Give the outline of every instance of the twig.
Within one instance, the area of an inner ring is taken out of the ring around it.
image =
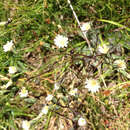
[[[77,16],[70,1],[71,0],[67,0],[70,7],[77,22],[84,37],[88,45],[91,52],[92,54],[92,49],[90,45],[90,42],[86,36],[86,34],[83,30],[82,32],[80,21],[79,21]]]
[[[60,113],[53,110],[50,110],[53,112],[59,115],[60,116],[61,116],[72,121],[74,121],[72,119],[64,115],[60,114]]]

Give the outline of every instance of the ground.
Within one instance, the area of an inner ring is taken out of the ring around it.
[[[22,124],[24,120],[28,121],[30,130],[94,130],[102,130],[106,129],[111,130],[128,130],[130,122],[129,115],[129,106],[130,95],[129,91],[130,83],[130,69],[129,65],[130,55],[129,51],[130,47],[130,40],[129,35],[130,29],[129,6],[130,8],[129,0],[86,0],[74,0],[70,3],[66,0],[18,0],[0,0],[0,130],[17,130],[24,129]],[[82,127],[78,122],[81,117],[87,122]],[[82,27],[86,23],[86,32],[82,31],[78,24]],[[50,106],[45,115],[44,106]],[[10,74],[9,68],[13,66],[17,69],[12,69]],[[55,39],[59,34],[61,39],[56,40]],[[12,39],[13,45],[7,45]],[[48,95],[52,95],[52,99],[48,98]],[[79,24],[75,16],[79,19]],[[58,43],[61,40],[62,44]],[[56,84],[58,88],[55,89]],[[89,82],[91,79],[93,82]]]

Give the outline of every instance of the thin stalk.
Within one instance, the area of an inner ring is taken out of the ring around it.
[[[86,36],[86,33],[83,31],[82,31],[80,22],[76,14],[70,1],[71,0],[67,0],[68,3],[71,9],[76,20],[78,24],[78,26],[79,26],[82,33],[86,41],[91,52],[92,54],[92,49],[90,45],[90,42]]]

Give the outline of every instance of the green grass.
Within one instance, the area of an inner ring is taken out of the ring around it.
[[[23,0],[16,2],[9,0],[4,1],[0,0],[0,22],[7,21],[9,17],[12,21],[5,25],[0,27],[0,130],[11,130],[13,129],[17,130],[22,129],[21,126],[23,120],[33,121],[30,130],[42,129],[51,130],[60,128],[62,123],[65,130],[69,130],[70,128],[77,129],[116,129],[125,130],[129,129],[129,85],[130,87],[129,76],[130,69],[129,58],[130,41],[129,34],[130,29],[129,16],[129,0],[73,0],[72,3],[74,9],[81,23],[91,21],[91,28],[86,35],[90,42],[93,52],[92,54],[86,42],[83,37],[81,32],[70,8],[66,0],[58,0],[54,1],[50,0]],[[99,80],[101,87],[99,92],[93,94],[84,88],[86,78],[93,78]],[[54,98],[52,102],[49,102],[50,108],[48,115],[44,115],[39,119],[33,122],[40,112],[42,108],[46,103],[45,99],[48,94],[53,94]],[[54,40],[57,34],[68,36],[69,42],[67,48],[59,48],[54,45]],[[106,55],[98,53],[97,48],[101,41],[110,46],[110,50]],[[13,51],[7,52],[3,52],[3,45],[12,39],[15,45]],[[121,71],[114,65],[114,61],[118,59],[123,59],[126,63],[126,69]],[[26,87],[29,93],[28,97],[24,98],[20,98],[19,93],[23,87]],[[88,124],[84,127],[79,127],[77,121],[82,115],[86,120]],[[70,87],[78,88],[78,95],[74,97],[69,95]],[[12,75],[8,73],[9,66],[15,66],[17,69],[17,73]],[[2,86],[8,83],[10,78],[14,83],[6,89],[3,89]],[[54,83],[56,82],[60,83],[60,88],[58,91],[54,91]],[[63,98],[58,98],[59,93],[64,94]],[[61,28],[58,27],[59,24]]]

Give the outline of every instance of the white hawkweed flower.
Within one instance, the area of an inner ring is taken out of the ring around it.
[[[49,110],[49,106],[47,105],[45,105],[42,109],[41,111],[37,117],[33,119],[34,121],[39,120],[39,117],[40,119],[43,115],[44,113],[46,115],[47,114]]]
[[[78,89],[76,88],[71,90],[70,90],[69,94],[72,96],[74,96],[78,93]]]
[[[12,50],[13,48],[13,44],[14,46],[12,39],[11,41],[7,41],[7,43],[3,46],[4,52],[7,52]]]
[[[22,126],[23,130],[29,130],[30,126],[30,122],[26,120],[22,122]]]
[[[17,72],[17,70],[15,66],[10,66],[8,71],[9,71],[10,74],[13,74]]]
[[[60,48],[62,48],[67,47],[68,43],[68,38],[62,35],[57,35],[55,39],[54,40],[55,45],[59,47]]]
[[[28,95],[28,89],[27,91],[25,87],[24,86],[19,94],[21,98],[29,96]]]
[[[109,51],[109,47],[105,44],[101,45],[99,45],[98,50],[100,53],[105,54]]]
[[[6,25],[7,21],[2,21],[4,22],[0,22],[0,26],[2,26]]]
[[[87,79],[85,83],[85,85],[86,83],[85,88],[87,88],[89,92],[90,90],[93,94],[94,93],[99,90],[100,86],[97,80],[93,79],[88,79],[90,80]]]
[[[80,119],[79,117],[78,124],[80,126],[85,126],[86,124],[86,120],[85,119],[81,117]]]
[[[124,70],[126,69],[126,64],[124,60],[116,60],[114,63],[119,69]]]
[[[81,26],[81,30],[84,32],[86,32],[91,29],[91,23],[89,22],[85,22],[87,23],[83,23]]]
[[[58,83],[55,83],[54,86],[54,90],[58,90],[60,87]]]
[[[52,100],[53,99],[53,95],[50,95],[50,94],[46,97],[46,101],[48,101],[48,102]]]
[[[42,108],[41,113],[43,114],[47,114],[49,110],[49,106],[47,105],[46,105]]]
[[[57,25],[57,26],[60,30],[62,28],[61,25]]]

